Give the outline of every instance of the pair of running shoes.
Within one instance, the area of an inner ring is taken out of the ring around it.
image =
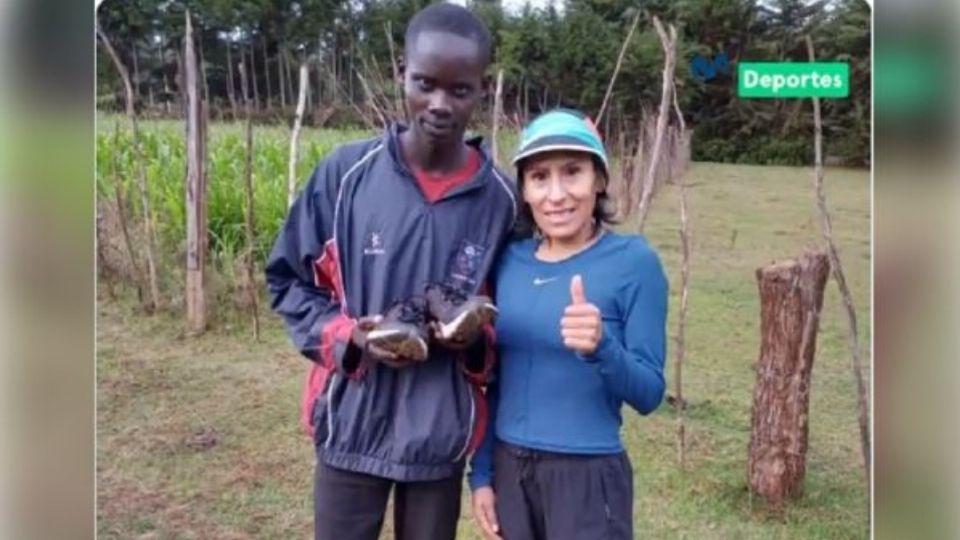
[[[423,361],[428,357],[431,335],[452,345],[468,346],[477,340],[483,331],[484,326],[493,322],[498,312],[489,296],[469,294],[455,286],[444,283],[427,285],[423,294],[393,303],[374,327],[365,333],[363,347],[372,352],[386,353],[395,357],[415,361]]]

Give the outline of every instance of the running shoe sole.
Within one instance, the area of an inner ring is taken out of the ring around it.
[[[477,336],[482,330],[483,326],[492,322],[498,314],[498,309],[491,303],[484,303],[464,310],[448,323],[439,323],[441,337],[446,340],[459,341],[464,341],[469,337]]]
[[[386,328],[388,329],[373,330],[366,335],[367,346],[374,346],[403,358],[407,358],[413,360],[422,361],[427,358],[428,348],[426,341],[417,333],[402,329],[394,328]]]

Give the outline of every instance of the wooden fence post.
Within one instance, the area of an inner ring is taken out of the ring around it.
[[[185,293],[188,327],[192,333],[201,333],[206,329],[205,274],[206,236],[207,229],[205,220],[206,192],[206,182],[204,166],[205,152],[205,130],[203,124],[204,118],[199,86],[196,57],[192,33],[191,15],[188,9],[186,13],[186,29],[184,39],[184,69],[186,108],[187,175],[186,182],[187,243],[186,266],[186,289]]]

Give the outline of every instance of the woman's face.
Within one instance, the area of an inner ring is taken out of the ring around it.
[[[602,178],[598,175],[590,154],[584,152],[566,151],[554,151],[532,156],[523,164],[523,198],[530,208],[535,222],[543,236],[552,241],[575,244],[589,241],[593,231],[593,216],[598,194],[602,189]]]

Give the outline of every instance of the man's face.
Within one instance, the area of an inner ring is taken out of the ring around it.
[[[475,40],[445,32],[423,31],[417,36],[413,44],[408,44],[404,73],[404,92],[412,129],[417,137],[432,145],[443,146],[460,143],[472,112],[482,97],[486,58]]]

